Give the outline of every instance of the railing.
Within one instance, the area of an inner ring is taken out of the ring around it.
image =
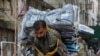
[[[1,41],[0,43],[1,47],[1,51],[0,49],[1,53],[0,55],[3,56],[13,56],[14,48],[13,50],[14,42]]]

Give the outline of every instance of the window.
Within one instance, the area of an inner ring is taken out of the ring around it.
[[[80,13],[83,14],[85,12],[82,6],[82,3],[80,3],[80,11],[81,9]]]
[[[85,24],[88,25],[88,15],[89,14],[85,13]]]
[[[2,30],[0,28],[0,42],[2,38],[1,39],[2,34]]]
[[[94,2],[90,2],[88,6],[89,9],[92,9],[93,3]]]
[[[63,7],[62,6],[61,2],[59,5],[59,8]]]
[[[80,3],[80,10],[82,10],[82,3]]]
[[[92,24],[94,27],[94,19],[92,17]]]

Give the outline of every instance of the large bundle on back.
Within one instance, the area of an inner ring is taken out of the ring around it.
[[[22,23],[21,24],[21,28],[18,34],[19,40],[19,41],[23,42],[23,40],[27,43],[30,39],[28,36],[32,34],[27,34],[25,31],[26,29],[30,31],[27,32],[31,33],[32,29],[30,28],[34,25],[32,24],[37,20],[41,20],[39,19],[44,20],[45,20],[48,25],[52,28],[58,31],[61,35],[62,40],[65,44],[66,45],[67,45],[68,50],[71,51],[78,51],[78,48],[75,48],[79,45],[76,44],[76,40],[72,40],[76,38],[75,32],[75,28],[78,28],[76,27],[75,27],[74,23],[78,21],[75,19],[78,19],[77,15],[79,11],[79,9],[72,5],[69,4],[65,6],[64,7],[52,10],[48,12],[46,11],[42,11],[32,8],[30,8],[24,17]]]

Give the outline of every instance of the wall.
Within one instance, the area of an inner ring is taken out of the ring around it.
[[[79,0],[78,4],[79,2],[78,6],[80,6],[80,11],[81,9],[80,14],[80,23],[83,24],[90,26],[93,26],[94,24],[94,27],[97,23],[97,19],[98,7],[98,0]],[[91,4],[91,2],[92,2],[92,3]]]
[[[80,23],[82,24],[86,24],[85,16],[86,10],[86,5],[85,0],[79,0],[79,5],[78,5],[80,8]]]
[[[0,39],[1,37],[0,41],[4,40],[1,38],[5,37],[9,37],[6,39],[10,39],[7,41],[13,41],[14,40],[14,20],[15,20],[13,16],[14,16],[13,11],[13,0],[8,0],[10,1],[6,0],[0,0],[0,20],[3,21],[6,25],[4,28],[0,27]],[[3,23],[2,25],[4,25]],[[12,35],[13,37],[11,37]],[[13,31],[13,32],[12,33],[12,31]]]
[[[0,19],[5,21],[6,23],[7,21],[8,26],[7,24],[8,28],[13,29],[14,29],[14,20],[15,22],[13,11],[13,6],[14,8],[13,4],[13,0],[8,0],[10,1],[6,0],[0,0]]]
[[[65,6],[65,4],[64,0],[43,0],[46,2],[56,8],[62,7],[64,4]]]
[[[90,3],[92,3],[91,6],[92,4],[92,8],[88,10],[88,11],[89,17],[88,15],[89,19],[88,25],[92,26],[96,26],[97,25],[97,21],[98,9],[98,0],[90,0]]]

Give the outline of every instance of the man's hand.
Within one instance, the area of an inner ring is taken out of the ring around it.
[[[53,56],[53,54],[46,54],[46,56]]]

